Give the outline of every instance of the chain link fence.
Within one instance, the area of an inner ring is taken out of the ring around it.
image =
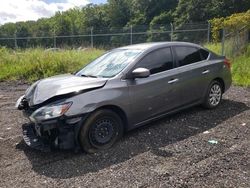
[[[195,24],[186,24],[178,27],[173,24],[161,25],[149,26],[143,25],[131,26],[119,28],[103,28],[99,29],[93,28],[88,28],[83,31],[77,31],[82,34],[66,35],[47,35],[40,32],[40,36],[17,36],[17,35],[5,37],[0,37],[0,45],[5,46],[11,48],[33,48],[37,47],[48,48],[101,48],[109,49],[115,47],[133,44],[149,42],[170,41],[184,41],[202,44],[210,42],[210,25],[207,23],[197,23]]]
[[[141,25],[118,28],[88,28],[83,31],[76,31],[82,34],[68,35],[50,35],[40,32],[40,36],[17,36],[17,35],[6,37],[0,37],[0,46],[4,46],[10,48],[34,48],[38,47],[43,48],[54,48],[79,49],[92,48],[111,49],[116,47],[139,43],[167,41],[182,41],[200,44],[205,46],[218,45],[217,53],[231,57],[236,55],[249,43],[249,30],[246,28],[241,28],[236,31],[230,31],[224,28],[221,32],[221,41],[218,43],[213,43],[211,39],[211,25],[208,23],[200,23],[184,24],[180,26],[171,23],[166,25],[157,25],[151,26]]]
[[[236,56],[244,50],[249,43],[250,39],[250,32],[248,28],[247,27],[243,27],[236,30],[232,31],[228,29],[223,29],[222,34],[221,51],[222,55],[224,55],[228,57],[234,57]]]

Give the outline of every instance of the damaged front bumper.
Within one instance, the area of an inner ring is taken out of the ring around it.
[[[42,122],[31,122],[27,124],[24,124],[22,128],[23,132],[23,138],[25,142],[29,147],[42,151],[49,151],[57,149],[61,149],[66,150],[72,149],[79,150],[80,148],[78,137],[80,129],[86,119],[86,115],[81,115],[83,116],[67,118],[63,117],[55,119]]]
[[[49,151],[55,149],[66,149],[64,150],[73,149],[77,150],[81,148],[80,147],[78,139],[79,131],[85,120],[88,114],[83,114],[76,116],[71,117],[63,115],[52,119],[46,120],[35,120],[31,115],[40,107],[31,108],[27,100],[23,96],[18,99],[16,104],[16,108],[23,111],[23,115],[29,119],[30,123],[25,124],[22,126],[23,138],[26,144],[32,148],[43,151]]]
[[[35,124],[30,123],[28,124],[24,124],[22,127],[23,134],[23,138],[25,142],[29,147],[46,152],[50,151],[50,147],[49,145],[44,143],[42,139],[36,133],[34,128]]]

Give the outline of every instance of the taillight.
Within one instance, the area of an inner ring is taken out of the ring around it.
[[[231,68],[231,63],[229,59],[225,58],[224,63],[230,70]]]

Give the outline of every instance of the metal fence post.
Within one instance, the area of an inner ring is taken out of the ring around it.
[[[92,49],[94,45],[93,36],[93,27],[91,27],[91,47]]]
[[[223,28],[222,31],[222,42],[221,47],[222,45],[221,54],[223,57],[225,54],[225,28]]]
[[[208,22],[208,29],[207,38],[207,42],[210,43],[210,38],[211,28],[211,24],[212,23]]]
[[[56,40],[56,36],[54,36],[53,39],[53,45],[55,49],[57,47]]]
[[[130,31],[130,43],[132,46],[133,42],[133,26],[131,24]]]
[[[55,30],[54,28],[53,39],[53,45],[55,49],[57,46],[56,41],[56,37]]]
[[[15,49],[19,48],[18,47],[17,40],[16,33],[15,31],[14,37]]]
[[[171,33],[170,36],[171,34],[170,38],[171,36],[171,41],[173,41],[174,29],[173,23],[170,23],[171,29]]]

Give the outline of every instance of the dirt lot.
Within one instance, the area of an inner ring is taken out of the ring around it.
[[[15,102],[28,86],[20,83],[8,83],[0,82],[0,187],[123,187],[246,187],[250,188],[250,88],[232,87],[226,94],[220,107],[213,111],[205,110],[200,107],[196,107],[171,116],[126,134],[124,138],[111,149],[94,155],[88,155],[83,153],[61,152],[42,153],[28,148],[21,139],[21,125],[27,121],[14,107]],[[207,142],[212,139],[217,140],[219,144],[211,144]]]

